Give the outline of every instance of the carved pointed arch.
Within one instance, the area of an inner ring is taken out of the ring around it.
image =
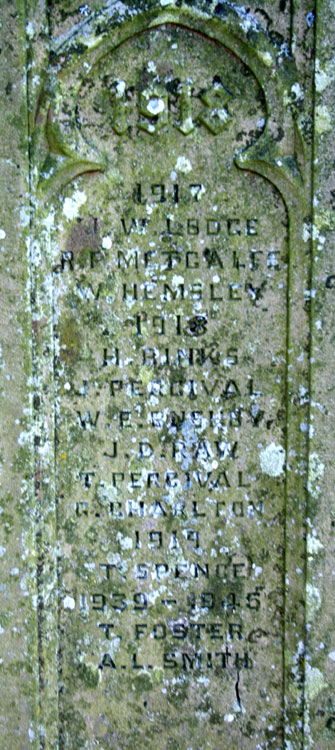
[[[273,183],[281,193],[284,200],[304,205],[305,157],[302,129],[304,120],[297,71],[285,45],[273,42],[267,30],[248,13],[224,3],[220,4],[220,17],[211,17],[204,11],[171,7],[164,9],[156,2],[153,9],[139,13],[132,21],[121,18],[111,26],[108,32],[100,35],[91,20],[89,34],[84,24],[67,37],[56,42],[52,51],[53,63],[45,79],[42,93],[39,120],[44,119],[44,127],[35,130],[35,145],[45,157],[40,169],[39,190],[47,195],[82,173],[99,170],[103,172],[108,169],[108,160],[85,142],[78,126],[75,103],[83,82],[102,59],[139,34],[167,24],[177,26],[198,34],[223,46],[241,60],[257,80],[263,93],[266,107],[266,122],[262,133],[256,142],[236,155],[235,160],[239,168],[255,171]],[[45,144],[41,149],[41,137]]]

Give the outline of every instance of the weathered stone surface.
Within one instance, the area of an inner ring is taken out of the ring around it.
[[[19,723],[6,730],[6,747],[60,748],[144,748],[151,742],[169,750],[204,750],[236,744],[246,749],[328,747],[335,724],[330,686],[333,657],[329,619],[333,607],[319,583],[333,570],[323,553],[332,543],[332,519],[321,485],[332,486],[325,424],[332,370],[323,381],[319,370],[330,366],[332,267],[324,247],[333,223],[328,203],[332,188],[326,152],[331,131],[331,102],[323,98],[332,77],[320,12],[319,59],[313,53],[315,28],[313,10],[265,3],[246,10],[221,3],[159,2],[30,5],[12,20],[18,50],[25,43],[19,21],[26,31],[26,83],[19,89],[25,118],[18,130],[22,182],[10,178],[9,211],[21,210],[22,247],[13,276],[13,294],[22,295],[18,349],[9,350],[10,325],[4,333],[9,375],[19,372],[4,411],[10,424],[6,461],[11,488],[13,470],[23,477],[22,514],[10,526],[4,507],[5,560],[13,553],[5,589],[11,608],[3,623],[21,638],[26,625],[21,686],[16,685],[15,647],[4,660],[23,710]],[[10,620],[16,578],[24,601],[15,631]],[[319,163],[313,177],[312,162],[318,152]],[[18,439],[21,452],[12,460]]]
[[[37,618],[31,595],[35,593],[36,559],[34,552],[35,531],[32,510],[34,502],[33,461],[30,438],[31,362],[31,328],[29,286],[29,249],[21,232],[24,225],[29,224],[29,171],[27,125],[27,95],[23,73],[26,65],[25,39],[22,33],[24,17],[21,7],[8,12],[2,14],[0,34],[1,64],[0,80],[2,104],[0,162],[2,192],[0,226],[0,257],[1,295],[0,299],[1,351],[0,363],[1,425],[0,452],[1,457],[0,542],[1,568],[0,596],[1,682],[1,710],[0,727],[1,743],[4,748],[30,747],[36,728],[34,724],[38,694]]]

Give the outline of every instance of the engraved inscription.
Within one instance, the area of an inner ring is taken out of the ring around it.
[[[255,748],[255,735],[264,738],[261,716],[266,716],[267,741],[279,742],[282,729],[282,629],[284,557],[286,372],[287,224],[285,207],[276,189],[257,175],[238,171],[233,156],[264,128],[263,99],[257,82],[239,61],[222,48],[207,50],[211,43],[181,28],[155,30],[126,43],[129,53],[127,76],[120,49],[98,63],[80,88],[77,101],[78,124],[85,138],[106,156],[106,175],[82,175],[65,189],[61,204],[82,197],[76,216],[64,219],[54,247],[53,284],[56,346],[57,462],[59,538],[62,546],[61,671],[64,688],[60,696],[65,728],[73,705],[80,711],[81,692],[85,691],[91,725],[101,720],[111,748],[143,747],[151,725],[168,727],[171,747],[200,749],[197,723],[191,727],[189,716],[206,714],[207,748],[215,748],[218,742],[240,742],[242,726],[248,748]],[[137,727],[137,711],[132,696],[137,691],[143,698],[143,726]],[[256,702],[262,708],[256,720],[247,727]],[[117,713],[120,702],[127,705],[128,717]],[[93,695],[99,690],[99,719]]]
[[[132,48],[127,41],[111,57],[105,56],[92,69],[79,89],[76,105],[76,124],[85,140],[109,160],[113,162],[113,151],[108,144],[118,136],[129,139],[155,136],[167,143],[173,141],[178,134],[195,138],[217,137],[226,130],[232,142],[232,152],[239,151],[256,140],[264,128],[264,105],[262,92],[248,69],[238,63],[235,57],[221,49],[222,64],[217,63],[217,49],[210,44],[198,45],[194,43],[195,36],[185,30],[184,37],[190,44],[190,52],[186,52],[192,62],[186,76],[183,55],[179,55],[178,46],[166,49],[164,33],[154,31],[152,35],[156,49],[154,61],[145,35],[138,37],[136,44],[141,63],[137,66],[128,66],[126,59]],[[68,133],[69,123],[68,116],[65,111],[59,122],[64,134]]]
[[[191,85],[187,82],[178,83],[175,93],[180,110],[175,113],[174,123],[181,133],[188,135],[193,131],[197,123],[204,125],[210,133],[216,135],[221,132],[231,117],[226,105],[231,96],[216,76],[212,85],[198,93],[197,99],[206,106],[198,109],[198,114],[194,114],[194,106]],[[153,134],[163,127],[169,124],[169,112],[172,108],[172,101],[168,94],[168,89],[156,84],[141,90],[138,103],[131,102],[138,112],[138,127],[148,133]],[[131,90],[127,89],[125,80],[111,83],[110,105],[112,110],[112,126],[115,132],[120,135],[126,132],[131,122],[127,119],[128,104],[131,100]]]

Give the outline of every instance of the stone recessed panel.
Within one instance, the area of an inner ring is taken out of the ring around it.
[[[229,50],[192,31],[171,26],[144,33],[128,41],[94,65],[78,88],[75,119],[82,136],[106,162],[106,172],[82,175],[55,199],[53,290],[55,353],[56,451],[60,597],[59,650],[60,707],[64,747],[145,748],[152,741],[169,750],[202,750],[243,742],[243,748],[282,747],[286,379],[287,308],[287,214],[279,193],[266,179],[235,167],[234,156],[258,139],[266,124],[263,94],[254,76]]]

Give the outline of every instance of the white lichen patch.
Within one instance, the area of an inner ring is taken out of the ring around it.
[[[235,713],[240,714],[238,713],[246,714],[246,710],[242,704],[235,701],[233,706],[234,710]]]
[[[29,728],[28,731],[28,735],[30,742],[34,742],[33,741],[35,737],[35,731],[34,733],[33,729]]]
[[[76,190],[71,197],[66,197],[64,201],[63,208],[63,213],[68,220],[72,220],[77,217],[81,206],[85,203],[87,199],[86,194],[82,191]]]
[[[147,68],[148,72],[156,73],[157,71],[156,65],[155,65],[154,61],[150,60],[147,65]]]
[[[98,500],[101,505],[105,507],[109,507],[110,502],[115,501],[117,494],[117,488],[107,483],[99,485],[98,490],[97,489]]]
[[[175,170],[183,173],[186,174],[192,171],[192,167],[191,163],[187,157],[181,155],[178,158],[175,165]]]
[[[200,201],[203,195],[205,194],[206,190],[205,186],[202,183],[200,188],[199,190],[199,186],[191,186],[191,193],[194,198],[196,198],[197,201]]]
[[[305,223],[303,224],[302,237],[304,243],[305,241],[305,243],[309,242],[311,235],[311,226],[309,223]]]
[[[173,275],[171,282],[173,287],[173,288],[177,288],[180,285],[184,283],[184,277],[180,275],[177,274]]]
[[[326,87],[330,84],[331,80],[325,71],[319,70],[317,70],[315,76],[315,83],[317,92],[321,93]]]
[[[306,589],[306,604],[307,616],[308,620],[313,620],[316,614],[321,606],[321,596],[319,591],[317,587],[307,582]]]
[[[161,98],[155,97],[151,97],[147,105],[147,109],[149,113],[155,116],[159,114],[164,111],[165,107],[165,103],[163,99]]]
[[[72,597],[68,595],[64,597],[63,604],[64,609],[68,609],[73,610],[75,609],[75,599]]]
[[[33,39],[35,34],[34,26],[32,21],[29,21],[26,25],[26,32],[27,36],[29,39]]]
[[[320,552],[324,545],[322,543],[317,537],[312,534],[307,534],[307,552],[310,557],[312,557]]]
[[[320,460],[316,453],[312,453],[309,458],[308,477],[307,487],[309,491],[313,498],[317,499],[320,495],[321,489],[318,483],[322,479],[324,472],[325,466]]]
[[[126,88],[126,83],[124,80],[120,80],[117,82],[116,89],[116,95],[118,98],[122,98],[125,92]]]
[[[308,388],[302,385],[299,385],[299,404],[302,405],[307,404],[309,401],[309,393]]]
[[[332,76],[330,75],[324,70],[320,68],[320,61],[316,58],[315,65],[315,83],[316,91],[319,93],[323,92],[332,82]]]
[[[228,723],[232,723],[235,719],[235,715],[231,713],[224,715],[224,721]]]
[[[315,127],[316,133],[321,134],[328,132],[332,130],[332,122],[331,115],[326,105],[320,105],[316,107],[315,118]]]
[[[253,563],[253,568],[255,577],[258,577],[263,572],[263,568],[261,566],[257,566],[254,564]]]
[[[110,235],[105,235],[102,239],[101,245],[103,249],[110,250],[112,246],[112,239]]]
[[[305,684],[306,692],[306,696],[308,700],[313,700],[327,685],[325,681],[324,677],[321,671],[317,668],[312,668],[307,662],[306,667],[306,680]]]
[[[121,532],[118,532],[116,536],[117,540],[119,543],[123,551],[127,550],[132,549],[133,545],[133,541],[131,537],[127,536],[123,536]]]
[[[30,221],[30,214],[28,209],[25,208],[27,207],[22,207],[20,210],[20,215],[19,213],[20,218],[20,222],[22,227],[24,228],[24,227],[28,226],[28,225]]]
[[[304,95],[302,90],[298,82],[297,82],[291,86],[291,90],[296,100],[302,100],[304,97]]]
[[[261,471],[267,474],[272,477],[278,477],[284,471],[285,457],[285,451],[283,447],[272,442],[266,448],[261,451],[259,456],[260,460]]]
[[[53,210],[50,210],[46,217],[42,220],[43,226],[47,229],[45,230],[49,231],[54,228],[55,222],[55,215]],[[51,171],[46,177],[51,175]]]

